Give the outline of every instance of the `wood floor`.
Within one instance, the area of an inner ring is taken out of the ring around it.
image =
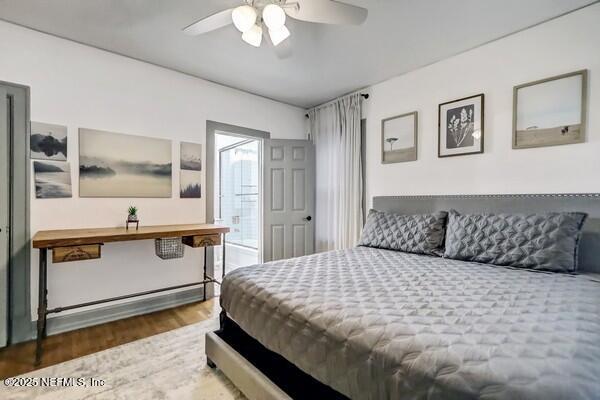
[[[44,342],[44,352],[41,365],[37,367],[33,366],[35,347],[35,341],[18,344],[0,350],[0,379],[10,377],[66,361],[147,337],[172,330],[217,316],[221,312],[217,299],[212,299],[205,302],[194,303],[170,309],[107,323],[47,337]]]

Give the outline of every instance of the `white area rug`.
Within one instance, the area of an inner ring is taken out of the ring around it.
[[[85,399],[121,399],[125,400],[168,399],[184,400],[189,399],[244,399],[244,397],[223,374],[206,366],[205,345],[205,333],[214,330],[219,326],[217,320],[209,320],[133,342],[26,374],[17,378],[33,378],[28,383],[42,385],[42,378],[81,378],[87,386],[77,386],[77,382],[71,386],[39,387],[8,387],[0,382],[0,399],[80,400]],[[91,387],[90,378],[105,380],[104,386]],[[45,385],[50,384],[47,379]]]

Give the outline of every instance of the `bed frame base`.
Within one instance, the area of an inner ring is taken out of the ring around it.
[[[207,363],[209,367],[214,368],[218,367],[247,398],[251,400],[287,400],[291,398],[277,386],[265,375],[253,365],[238,353],[214,332],[206,334],[206,347]]]
[[[207,365],[212,368],[219,368],[245,396],[252,400],[322,399],[335,400],[347,400],[348,398],[326,385],[313,378],[288,361],[278,354],[267,349],[245,332],[223,312],[220,317],[220,330],[206,334],[206,347]]]
[[[216,364],[209,358],[207,358],[207,366],[211,368],[212,369],[213,369],[217,368]]]

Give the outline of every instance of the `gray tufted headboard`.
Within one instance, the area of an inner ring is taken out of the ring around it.
[[[572,211],[586,212],[588,216],[583,228],[579,252],[579,267],[580,271],[600,273],[600,194],[524,194],[520,195],[442,195],[420,196],[389,196],[373,197],[373,208],[377,210],[408,214],[430,213],[436,211],[453,209],[465,213],[534,213]]]

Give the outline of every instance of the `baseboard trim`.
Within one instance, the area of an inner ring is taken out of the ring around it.
[[[154,297],[128,302],[61,316],[60,314],[47,320],[47,329],[48,335],[56,334],[100,324],[139,315],[141,315],[203,300],[203,288],[201,287]],[[35,330],[32,326],[33,335],[35,336]],[[35,321],[31,323],[35,326]]]

